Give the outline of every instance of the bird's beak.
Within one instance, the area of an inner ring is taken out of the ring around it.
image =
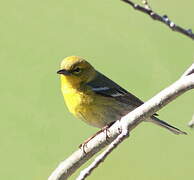
[[[72,73],[64,69],[61,70],[57,71],[57,74],[70,75]]]

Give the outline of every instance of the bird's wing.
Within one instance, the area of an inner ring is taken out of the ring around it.
[[[105,76],[99,72],[97,72],[97,76],[91,81],[86,84],[94,91],[94,92],[103,96],[110,97],[115,99],[123,103],[132,105],[135,107],[137,107],[143,104],[143,101],[142,101],[138,98],[121,87],[110,79]]]

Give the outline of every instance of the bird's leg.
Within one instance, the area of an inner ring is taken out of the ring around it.
[[[96,136],[102,132],[105,131],[106,135],[106,140],[107,142],[109,137],[108,134],[109,129],[108,131],[109,127],[111,127],[114,123],[115,122],[111,122],[111,123],[107,125],[102,128],[92,136],[87,139],[81,144],[80,143],[79,148],[82,148],[84,153],[86,153],[85,148],[86,146],[87,148],[87,143]]]
[[[87,139],[81,144],[80,143],[79,148],[83,149],[83,152],[86,153],[85,148],[86,146],[87,148],[87,143],[97,135],[102,132],[102,128],[101,130],[97,132],[93,135]]]
[[[112,122],[109,124],[105,126],[101,129],[101,131],[105,131],[106,137],[106,141],[108,141],[109,137],[108,135],[109,129],[115,122],[116,121]]]
[[[120,135],[122,132],[122,128],[120,127],[118,127],[118,131]],[[120,123],[120,120],[119,121]]]
[[[80,143],[79,148],[83,148],[84,153],[87,153],[85,151],[85,147],[87,147],[87,143],[97,135],[103,131],[102,129],[100,130],[93,135],[87,139],[81,144]]]

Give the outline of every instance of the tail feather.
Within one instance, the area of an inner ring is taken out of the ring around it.
[[[182,131],[179,129],[163,121],[159,119],[154,116],[153,116],[148,120],[154,123],[155,124],[167,129],[173,133],[178,135],[179,134],[185,134],[186,136],[187,133],[183,131]]]

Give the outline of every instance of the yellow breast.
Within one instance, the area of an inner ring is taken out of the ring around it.
[[[64,97],[64,99],[69,110],[73,115],[81,119],[88,124],[96,127],[101,128],[108,124],[109,123],[108,118],[109,117],[105,117],[106,113],[103,111],[106,111],[106,102],[102,102],[104,101],[104,98],[99,98],[98,95],[94,95],[93,92],[81,92],[74,89],[70,89],[62,88],[62,92]]]
[[[62,86],[62,93],[67,106],[70,112],[75,116],[82,119],[82,120],[88,124],[96,127],[101,128],[110,123],[110,122],[115,120],[112,116],[116,117],[113,111],[112,111],[114,103],[115,100],[112,100],[106,97],[101,96],[96,94],[92,91],[90,89],[86,89],[83,91],[79,90],[79,88],[76,88],[71,86],[67,86],[67,84],[64,79]]]
[[[79,116],[78,113],[79,112],[84,112],[86,107],[91,106],[93,102],[93,99],[84,93],[76,90],[75,89],[71,89],[65,90],[62,88],[63,95],[68,108],[70,112],[74,114],[75,116]]]

